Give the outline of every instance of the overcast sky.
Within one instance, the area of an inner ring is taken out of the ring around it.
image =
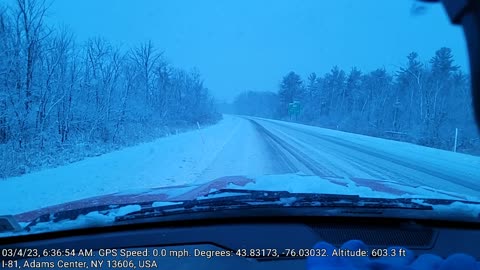
[[[205,79],[205,83],[217,98],[229,100],[243,90],[261,90],[276,91],[283,75],[290,71],[296,71],[305,77],[313,71],[323,75],[335,65],[348,70],[354,65],[365,71],[381,67],[393,70],[404,63],[409,52],[416,50],[424,61],[428,61],[436,49],[445,46],[452,48],[458,64],[465,67],[468,63],[463,35],[460,28],[450,25],[440,4],[431,5],[423,15],[415,15],[411,12],[413,0],[296,0],[240,0],[236,1],[212,0],[55,0],[50,10],[49,19],[53,23],[67,25],[80,41],[90,37],[101,36],[125,47],[139,44],[150,39],[164,52],[169,62],[178,67],[189,69],[197,67]]]

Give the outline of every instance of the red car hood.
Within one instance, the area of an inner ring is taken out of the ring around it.
[[[104,206],[109,205],[140,204],[155,201],[160,201],[165,202],[183,200],[191,200],[201,196],[205,195],[213,190],[224,189],[231,183],[240,187],[255,180],[240,176],[231,176],[229,177],[224,177],[208,182],[202,184],[180,185],[152,188],[140,190],[131,190],[83,199],[56,205],[43,208],[36,210],[14,215],[15,219],[19,222],[29,222],[45,214],[55,213],[59,212],[79,209],[87,207]]]
[[[286,190],[292,192],[299,192],[345,194],[360,194],[367,197],[372,194],[376,197],[397,197],[410,196],[437,198],[439,197],[451,199],[467,199],[460,195],[431,189],[424,187],[401,184],[393,181],[358,178],[320,178],[310,179],[307,177],[298,175],[293,178],[283,179],[279,176],[265,176],[258,179],[254,179],[241,176],[231,176],[223,177],[207,182],[200,184],[195,184],[181,185],[151,188],[140,190],[133,190],[88,198],[64,203],[14,215],[15,219],[19,222],[30,222],[43,215],[66,211],[99,206],[136,204],[140,205],[153,202],[167,202],[183,200],[192,200],[205,195],[215,190],[230,188],[240,188],[266,190]],[[365,195],[360,192],[358,188],[367,189],[373,193]],[[316,187],[312,187],[311,183],[315,183]],[[298,189],[295,187],[303,187]],[[313,180],[314,182],[307,183]]]

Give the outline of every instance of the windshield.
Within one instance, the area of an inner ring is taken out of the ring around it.
[[[153,206],[168,205],[174,201],[192,200],[221,189],[261,190],[348,195],[376,198],[428,198],[480,202],[480,143],[472,112],[469,66],[462,28],[451,26],[441,4],[423,5],[414,1],[293,1],[287,0],[249,1],[180,1],[74,0],[68,1],[8,0],[0,2],[0,215],[10,215],[24,227],[43,214],[83,208],[123,206],[108,215],[112,217],[138,211],[144,201],[154,202]],[[49,225],[43,231],[56,228]]]

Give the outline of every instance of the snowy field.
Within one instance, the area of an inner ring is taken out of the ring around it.
[[[15,214],[69,201],[127,190],[192,183],[201,183],[225,176],[243,175],[253,177],[272,175],[301,173],[341,180],[348,179],[364,186],[377,182],[393,181],[411,188],[428,187],[466,195],[471,198],[480,198],[480,193],[476,179],[480,179],[480,157],[471,156],[404,143],[279,121],[225,115],[223,120],[216,125],[160,139],[149,143],[127,148],[60,167],[41,171],[0,181],[0,188],[4,199],[0,207],[0,214]],[[303,183],[285,183],[285,187]],[[277,181],[286,181],[287,177],[279,177]]]

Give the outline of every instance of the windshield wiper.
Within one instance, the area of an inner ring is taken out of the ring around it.
[[[21,231],[21,229],[20,225],[15,219],[12,215],[3,215],[5,216],[0,216],[0,233],[7,232],[14,232]]]
[[[216,195],[241,194],[239,195],[247,196],[254,199],[276,199],[281,198],[296,197],[300,199],[317,200],[327,203],[328,202],[337,202],[342,199],[360,202],[358,201],[376,203],[376,204],[381,203],[386,207],[390,205],[396,205],[400,207],[400,203],[407,206],[401,208],[410,208],[407,204],[413,207],[424,206],[424,204],[437,205],[448,205],[455,202],[480,205],[480,202],[454,199],[447,199],[425,198],[420,197],[402,198],[390,198],[368,197],[364,197],[357,195],[330,194],[328,193],[293,193],[286,191],[253,190],[243,189],[221,189],[206,194],[202,197],[207,198]],[[422,204],[417,202],[422,200]],[[232,198],[230,197],[221,197],[224,198]]]
[[[191,200],[165,201],[166,205],[157,201],[141,202],[139,211],[134,211],[114,217],[114,222],[119,222],[142,219],[162,217],[177,214],[183,214],[203,212],[209,212],[273,207],[278,208],[303,208],[310,207],[327,209],[360,210],[374,210],[378,214],[382,214],[383,210],[392,209],[421,210],[433,210],[432,205],[448,205],[455,202],[459,202],[471,204],[480,204],[476,202],[457,200],[413,198],[374,198],[355,195],[322,194],[316,193],[293,193],[286,191],[253,190],[241,189],[222,189],[208,193],[201,197]],[[41,216],[23,228],[28,231],[32,227],[39,223],[48,222],[57,222],[65,220],[74,220],[81,215],[85,215],[96,210],[101,214],[107,215],[112,211],[133,204],[126,204],[114,205],[95,206],[72,210],[62,211]]]
[[[356,195],[321,194],[315,193],[292,193],[284,191],[249,190],[241,189],[223,189],[206,194],[202,197],[193,200],[177,201],[177,204],[154,207],[145,207],[138,211],[122,216],[116,217],[116,221],[124,221],[147,218],[152,218],[181,213],[186,213],[208,211],[216,211],[238,209],[269,207],[309,207],[332,208],[346,208],[350,209],[354,208],[371,209],[400,209],[433,210],[432,206],[419,203],[414,199],[404,198],[397,199],[379,198],[367,198]]]

